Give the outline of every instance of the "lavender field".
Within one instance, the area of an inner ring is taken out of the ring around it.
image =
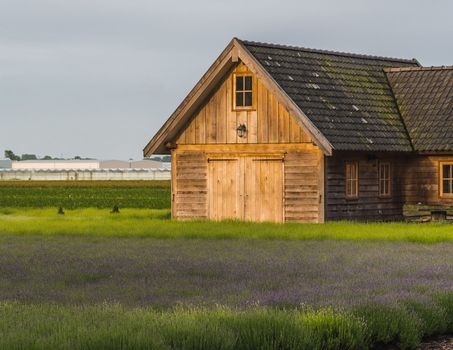
[[[0,238],[0,301],[53,302],[61,304],[95,304],[106,301],[115,302],[130,306],[151,306],[166,308],[179,304],[197,306],[223,305],[242,308],[252,305],[285,306],[296,306],[300,305],[348,307],[373,301],[388,302],[410,298],[422,300],[437,291],[453,291],[453,243],[424,244],[405,242],[365,241],[229,240],[128,238],[97,236],[59,236],[3,234]]]

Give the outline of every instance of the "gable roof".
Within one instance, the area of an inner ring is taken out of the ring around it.
[[[416,60],[401,59],[354,54],[244,41],[235,38],[229,44],[162,127],[144,148],[144,156],[154,153],[168,153],[168,143],[173,142],[186,123],[213,92],[226,73],[241,61],[261,80],[263,84],[288,111],[326,155],[332,154],[332,150],[353,151],[392,151],[396,152],[425,151],[453,151],[452,88],[452,67],[436,68],[421,68]]]
[[[408,60],[343,53],[245,41],[241,41],[245,47],[328,140],[335,150],[377,151],[411,151],[412,147],[383,69],[390,67],[408,67],[419,66],[415,60]]]
[[[414,68],[387,69],[386,73],[411,139],[415,150],[423,152],[434,151],[453,151],[453,66],[448,67]]]
[[[316,145],[327,155],[331,155],[333,147],[327,139],[316,127],[306,115],[301,111],[299,107],[276,82],[273,78],[249,52],[238,39],[234,38],[207,71],[174,112],[144,148],[143,152],[145,157],[155,153],[168,153],[167,143],[171,143],[172,139],[176,137],[183,126],[192,116],[194,111],[202,105],[206,98],[210,95],[227,72],[241,60],[258,79],[260,79],[264,87],[271,91],[278,102],[287,109],[290,114],[311,138]]]

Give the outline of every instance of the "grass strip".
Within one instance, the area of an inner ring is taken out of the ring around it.
[[[153,210],[149,209],[120,209],[120,214],[110,214],[110,208],[102,209],[89,209],[65,210],[65,215],[57,215],[57,209],[1,208],[0,213],[0,233],[27,234],[99,235],[125,237],[178,238],[232,239],[322,240],[326,239],[364,241],[405,241],[423,243],[433,243],[449,241],[453,241],[453,232],[452,225],[447,223],[412,224],[406,223],[373,223],[331,222],[324,224],[307,224],[289,223],[285,224],[259,223],[232,221],[215,222],[203,221],[179,221],[169,220],[170,214],[168,209]]]

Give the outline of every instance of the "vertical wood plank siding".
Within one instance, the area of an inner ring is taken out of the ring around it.
[[[214,94],[194,116],[189,122],[176,141],[177,144],[202,144],[267,143],[289,143],[312,142],[308,136],[289,113],[263,85],[259,79],[254,79],[256,84],[254,92],[256,96],[256,110],[240,111],[234,111],[232,104],[233,98],[232,94],[233,72],[247,72],[247,67],[241,64],[224,79]],[[237,136],[236,129],[239,124],[246,124],[248,130],[246,136],[241,138]]]
[[[338,153],[333,156],[326,158],[326,220],[346,220],[369,221],[393,221],[402,219],[402,208],[403,202],[401,170],[403,166],[400,158],[388,156],[364,155],[351,155]],[[357,161],[359,166],[359,194],[358,198],[350,199],[346,199],[345,186],[345,163],[348,161]],[[378,170],[378,161],[385,161],[391,163],[392,171],[391,178],[392,194],[388,197],[379,197]]]

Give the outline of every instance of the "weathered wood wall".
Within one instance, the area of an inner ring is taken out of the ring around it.
[[[290,143],[311,142],[310,138],[297,123],[294,117],[290,116],[288,112],[264,86],[260,80],[256,79],[256,110],[246,111],[233,111],[233,105],[232,88],[234,72],[248,72],[247,67],[241,63],[229,74],[224,79],[214,94],[193,117],[177,139],[176,144],[224,144],[247,143]],[[237,137],[236,127],[241,124],[246,124],[248,131],[245,137]]]
[[[193,151],[172,151],[172,158],[173,162],[172,167],[172,217],[180,219],[203,219],[207,218],[207,158],[205,152]]]
[[[402,219],[402,206],[403,202],[402,189],[401,158],[383,155],[374,155],[343,153],[336,153],[331,157],[326,157],[326,203],[325,214],[326,220],[345,220],[368,221],[389,221]],[[359,194],[358,198],[350,199],[346,198],[345,191],[345,161],[358,161],[359,167]],[[378,161],[385,161],[391,163],[392,171],[391,175],[392,193],[390,197],[379,197],[378,169]]]
[[[324,222],[324,155],[319,149],[316,151],[302,151],[292,150],[287,153],[285,157],[285,175],[284,191],[285,201],[285,222],[293,221],[298,222]]]
[[[428,205],[453,205],[453,198],[448,198],[440,196],[439,182],[440,176],[440,162],[453,162],[453,155],[449,156],[428,156],[420,155],[408,158],[405,163],[403,175],[404,179],[403,192],[404,202],[408,204],[416,204],[420,203]]]
[[[324,222],[324,198],[323,175],[324,157],[319,148],[311,144],[247,145],[229,145],[220,147],[216,145],[180,145],[173,153],[173,200],[172,207],[173,217],[179,219],[203,219],[209,217],[208,157],[212,154],[230,156],[248,156],[248,154],[261,153],[272,154],[283,157],[283,194],[275,197],[280,199],[283,195],[283,217],[285,222],[293,221],[304,222]],[[245,176],[244,172],[238,176]]]

